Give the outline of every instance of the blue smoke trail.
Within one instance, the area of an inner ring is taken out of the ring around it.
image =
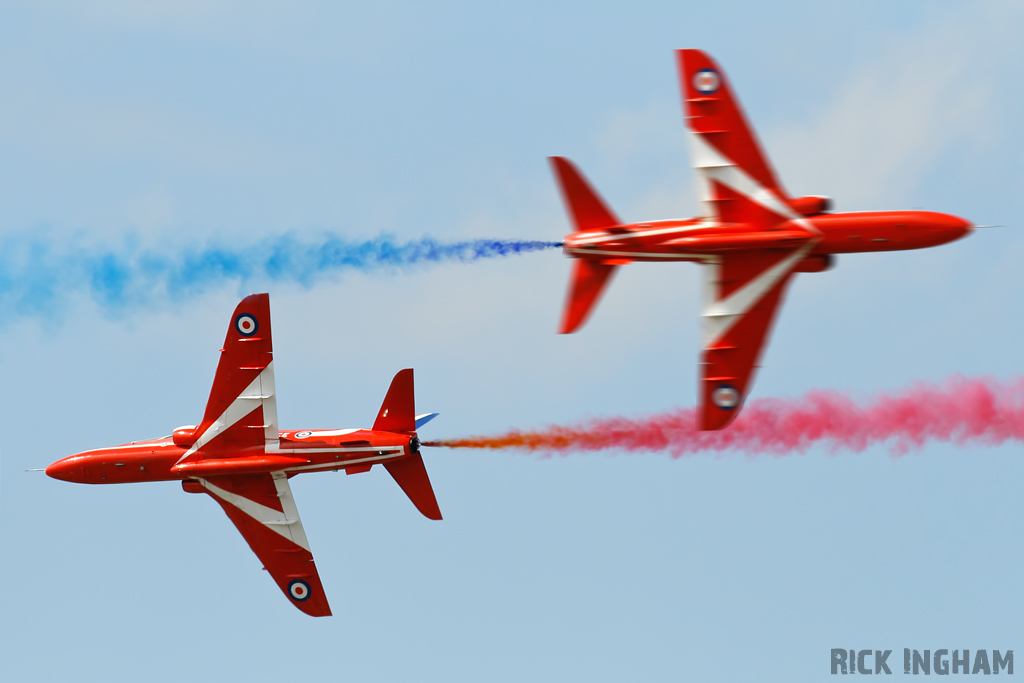
[[[166,249],[142,248],[128,244],[120,249],[65,246],[61,251],[61,242],[12,237],[0,242],[0,320],[52,314],[67,305],[70,296],[85,294],[110,314],[135,306],[150,305],[162,299],[181,300],[229,283],[289,283],[307,287],[347,271],[366,272],[412,268],[447,262],[470,262],[561,247],[559,242],[485,239],[445,242],[429,238],[400,242],[387,235],[364,241],[352,241],[332,234],[317,242],[303,241],[288,233],[239,248],[212,245]]]

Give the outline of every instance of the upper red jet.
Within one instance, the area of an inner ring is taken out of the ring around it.
[[[737,416],[751,386],[752,376],[783,294],[794,273],[824,271],[833,264],[833,254],[914,249],[936,246],[961,238],[973,228],[972,223],[952,215],[921,211],[829,213],[830,199],[817,196],[790,198],[778,181],[742,111],[721,68],[701,50],[681,50],[676,53],[703,215],[699,218],[624,224],[608,207],[569,160],[554,156],[551,160],[566,206],[577,231],[565,237],[563,251],[576,259],[559,332],[570,333],[581,327],[616,267],[633,261],[694,261],[704,265],[705,294],[702,372],[698,425],[701,430],[723,429]]]
[[[208,494],[219,503],[286,596],[299,609],[312,616],[332,615],[287,481],[294,475],[305,472],[346,470],[347,475],[364,472],[381,462],[422,514],[434,521],[442,518],[420,454],[416,430],[437,414],[415,416],[413,370],[404,369],[395,376],[372,429],[278,430],[272,349],[269,295],[257,294],[245,298],[234,310],[202,424],[178,428],[171,436],[80,453],[52,463],[45,471],[51,477],[72,482],[98,484],[180,480],[186,492]]]

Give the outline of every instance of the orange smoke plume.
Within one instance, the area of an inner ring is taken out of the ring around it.
[[[875,445],[888,444],[893,455],[902,455],[929,442],[988,445],[992,446],[1011,441],[1024,441],[1024,377],[1003,381],[954,377],[939,384],[918,383],[893,394],[884,394],[860,404],[841,392],[816,390],[796,399],[763,398],[750,402],[732,425],[723,431],[697,432],[695,408],[677,409],[651,416],[634,418],[620,417],[591,419],[567,426],[552,426],[532,431],[510,430],[499,435],[436,440],[422,445],[452,448],[513,449],[552,455],[608,450],[635,452],[665,452],[675,458],[702,452],[733,452],[779,456],[804,452],[819,443],[831,452],[846,450],[858,452]]]

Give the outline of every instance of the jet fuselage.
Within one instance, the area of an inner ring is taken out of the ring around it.
[[[368,471],[374,465],[401,459],[418,453],[419,444],[416,436],[362,429],[314,430],[280,431],[280,449],[254,448],[232,452],[231,457],[178,463],[190,448],[179,443],[172,436],[82,452],[57,461],[46,468],[46,473],[54,478],[75,483],[105,484],[184,480],[200,477],[262,473],[282,471],[291,476],[304,472],[333,471],[344,470],[350,474]]]
[[[932,247],[951,242],[968,234],[972,228],[971,222],[953,215],[924,211],[824,213],[785,222],[770,230],[740,223],[722,224],[699,219],[658,221],[612,226],[600,231],[589,230],[572,233],[564,238],[563,252],[575,258],[634,261],[707,261],[720,252],[757,249],[792,249],[812,241],[814,245],[807,255],[816,256],[849,253],[907,250]]]

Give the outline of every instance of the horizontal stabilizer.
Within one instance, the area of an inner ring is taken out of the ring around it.
[[[432,420],[440,414],[438,413],[429,413],[431,414],[426,414],[415,416],[415,427],[417,430]]]
[[[585,258],[575,259],[559,333],[564,334],[572,333],[583,324],[603,292],[616,266],[602,261]]]
[[[569,160],[562,157],[550,157],[551,162],[564,202],[577,231],[586,231],[599,230],[620,224],[619,220],[590,185],[580,172]]]
[[[417,453],[410,457],[395,461],[386,461],[384,466],[420,512],[428,518],[441,521],[442,517],[428,476],[421,455]]]

